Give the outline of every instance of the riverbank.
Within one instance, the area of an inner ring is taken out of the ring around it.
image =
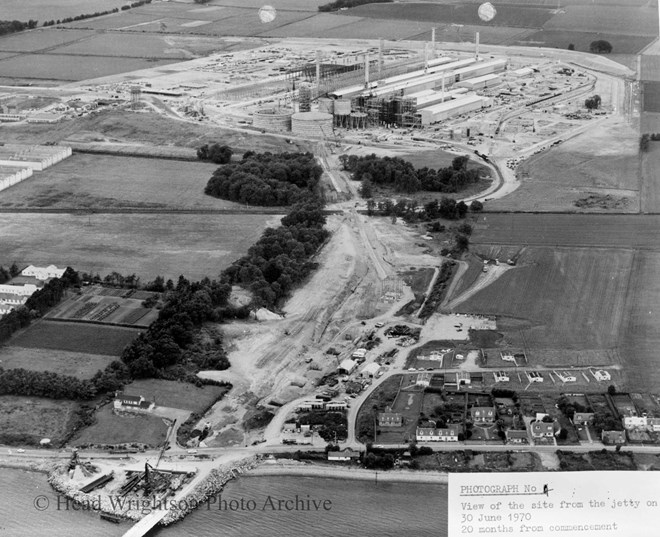
[[[54,463],[51,461],[37,460],[39,461],[31,460],[21,460],[19,461],[15,460],[9,461],[0,459],[0,469],[6,468],[7,469],[17,469],[47,474],[54,469]]]
[[[292,461],[266,461],[243,475],[247,477],[284,476],[314,477],[382,482],[392,482],[442,484],[448,484],[448,474],[443,472],[396,470],[379,471],[347,466],[334,466],[309,463],[303,463]]]

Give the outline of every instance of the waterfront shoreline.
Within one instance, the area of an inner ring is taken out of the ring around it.
[[[334,479],[345,479],[382,482],[422,483],[429,484],[448,484],[448,474],[443,472],[396,470],[379,471],[360,468],[342,467],[333,467],[316,464],[306,464],[274,463],[262,462],[259,466],[246,472],[243,477],[291,476],[329,478]]]

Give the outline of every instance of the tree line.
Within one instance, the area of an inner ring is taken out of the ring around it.
[[[110,10],[98,11],[93,13],[83,14],[71,17],[68,17],[61,19],[46,21],[43,24],[44,27],[59,24],[63,24],[87,19],[119,12],[120,10],[124,11],[129,9],[138,7],[146,4],[150,4],[152,0],[138,0],[138,1],[125,5],[120,8],[114,8]]]
[[[212,196],[232,201],[262,206],[286,206],[316,199],[314,191],[322,174],[322,170],[311,153],[288,153],[276,154],[266,153],[260,154],[249,151],[244,154],[241,162],[225,164],[216,170],[206,186],[205,193]]]
[[[19,269],[15,261],[7,270],[4,266],[0,266],[0,284],[4,284],[13,278],[19,275],[21,271]]]
[[[28,22],[24,22],[16,20],[0,20],[0,35],[5,35],[13,33],[20,32],[26,29],[32,29],[37,27],[38,21],[30,19]]]
[[[384,185],[392,188],[397,192],[412,194],[421,190],[434,192],[453,193],[458,192],[475,183],[480,179],[481,173],[476,169],[468,169],[467,165],[470,159],[466,156],[458,156],[453,159],[451,166],[436,170],[426,167],[416,170],[411,163],[399,157],[379,157],[374,154],[368,156],[346,155],[341,155],[340,160],[344,170],[351,172],[353,180],[362,181],[361,192],[362,196],[367,199],[373,197],[373,185]]]

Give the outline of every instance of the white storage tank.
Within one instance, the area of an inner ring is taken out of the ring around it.
[[[304,137],[324,137],[331,136],[333,132],[333,116],[329,114],[321,112],[300,112],[292,115],[292,133]]]

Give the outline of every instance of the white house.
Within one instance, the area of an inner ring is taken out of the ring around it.
[[[604,370],[598,370],[592,373],[594,377],[597,381],[607,381],[611,380],[611,376],[610,373]]]
[[[17,285],[5,284],[0,284],[0,293],[6,294],[10,294],[22,296],[30,296],[34,293],[39,289],[36,285],[32,284]]]
[[[33,277],[39,280],[46,280],[50,278],[60,278],[64,273],[66,269],[59,269],[54,265],[50,265],[46,267],[38,267],[30,265],[21,272],[21,275]]]
[[[150,412],[155,406],[155,402],[145,400],[143,396],[137,396],[122,394],[116,394],[114,405],[115,410],[127,411]]]
[[[349,449],[342,451],[328,451],[328,461],[350,461],[359,459],[360,453]]]
[[[416,432],[416,440],[420,442],[453,442],[458,441],[458,429],[455,427],[440,428],[428,427],[417,427]]]
[[[420,373],[417,375],[416,384],[418,386],[426,387],[430,386],[432,375],[431,373]]]

